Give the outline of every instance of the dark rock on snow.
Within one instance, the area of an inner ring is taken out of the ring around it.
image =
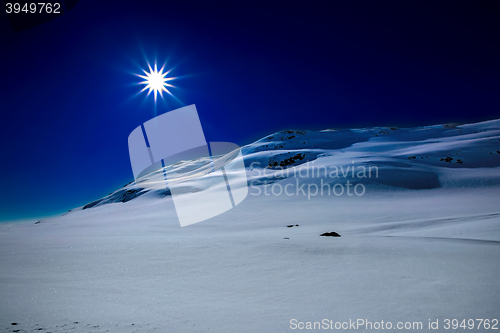
[[[321,236],[326,236],[337,237],[341,237],[341,235],[336,232],[327,232],[320,235]]]

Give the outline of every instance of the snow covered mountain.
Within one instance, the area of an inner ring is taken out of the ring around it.
[[[348,180],[354,185],[362,184],[371,191],[409,189],[465,188],[472,187],[499,186],[500,180],[500,119],[481,123],[464,125],[451,124],[412,128],[387,128],[383,127],[360,129],[330,129],[322,131],[286,130],[272,134],[242,148],[243,154],[252,195],[265,191],[256,187],[279,183],[283,187],[294,179],[299,179],[301,184],[305,183],[326,184],[332,189],[335,184],[345,184]],[[170,195],[170,189],[165,185],[164,174],[169,175],[174,173],[195,172],[210,164],[210,159],[203,159],[184,161],[156,171],[98,200],[91,202],[80,209],[88,209],[114,203],[126,203],[137,198],[162,199]],[[186,192],[203,190],[215,183],[209,173],[204,177],[191,181],[178,183]],[[336,193],[340,193],[341,187],[337,187]]]
[[[497,319],[500,312],[500,288],[498,259],[500,255],[500,119],[476,124],[452,124],[413,128],[330,129],[322,131],[288,130],[275,133],[242,148],[249,190],[247,198],[233,209],[203,222],[180,228],[169,189],[162,174],[195,173],[211,163],[206,159],[185,161],[154,172],[102,198],[61,216],[34,224],[0,225],[0,300],[0,327],[6,331],[123,332],[294,332],[294,325],[326,321],[334,325],[362,319],[374,323],[391,322],[394,327],[376,330],[391,333],[398,323],[421,323],[425,332],[430,321],[439,323],[439,331],[444,331],[445,319]],[[189,177],[172,185],[186,193],[206,190],[220,183],[211,172],[199,177]],[[359,326],[358,332],[374,332],[369,327]],[[225,166],[226,173],[237,172],[229,164]]]

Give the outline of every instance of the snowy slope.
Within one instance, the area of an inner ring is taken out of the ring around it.
[[[210,163],[206,160],[186,161],[152,173],[103,198],[73,210],[61,217],[39,223],[0,227],[0,331],[86,332],[290,332],[290,319],[306,322],[327,319],[341,322],[360,318],[379,322],[422,321],[425,329],[429,319],[439,320],[441,332],[444,319],[497,318],[500,311],[500,288],[498,259],[500,254],[500,120],[466,125],[440,125],[407,129],[394,128],[342,129],[319,131],[280,131],[242,148],[250,190],[248,197],[239,205],[223,214],[203,222],[180,228],[169,189],[165,185],[163,173],[198,172]],[[318,195],[297,193],[297,186],[312,190],[324,184],[344,186],[349,182],[366,186],[364,195]],[[192,178],[173,184],[187,192],[212,188],[218,181],[209,173],[200,178]],[[358,177],[358,171],[371,166],[379,175]],[[274,195],[272,191],[288,186],[292,195]],[[300,172],[326,170],[328,174],[301,176]],[[321,233],[337,231],[342,237],[320,237]],[[338,177],[329,175],[332,170],[339,170]],[[229,165],[226,172],[237,172]],[[373,332],[360,327],[359,332]]]
[[[343,130],[337,129],[321,131],[285,130],[266,137],[242,148],[245,164],[247,168],[248,185],[263,186],[279,183],[283,186],[298,179],[300,184],[307,183],[329,183],[331,188],[335,183],[345,184],[348,180],[355,184],[361,183],[369,188],[368,192],[389,191],[397,191],[403,189],[464,189],[494,187],[500,186],[500,119],[476,124],[464,125],[439,125],[417,128],[404,129],[392,128],[376,128]],[[213,168],[208,158],[203,158],[193,161],[183,161],[156,171],[105,197],[85,205],[84,210],[114,203],[127,203],[144,195],[143,199],[163,199],[170,195],[170,190],[165,183],[164,175],[183,173],[186,175],[199,174],[203,176],[177,182],[174,186],[181,188],[186,192],[204,190],[219,183],[207,170]],[[231,171],[231,164],[225,168]],[[260,192],[256,190],[251,195]]]

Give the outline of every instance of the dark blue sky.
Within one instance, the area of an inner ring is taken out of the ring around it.
[[[70,11],[47,24],[12,34],[5,13],[0,14],[2,79],[1,103],[2,129],[0,133],[1,170],[0,221],[35,217],[62,212],[102,197],[133,179],[127,148],[127,136],[136,127],[154,116],[185,105],[196,104],[208,141],[229,141],[243,145],[280,129],[319,129],[335,127],[408,126],[450,122],[471,122],[500,118],[499,98],[500,20],[498,1],[459,2],[386,1],[382,2],[284,2],[235,4],[228,1],[82,1]],[[133,75],[155,59],[173,68],[172,75],[181,77],[173,82],[178,88],[172,90],[179,101],[169,97],[159,102],[155,111],[153,99],[139,94],[138,78]]]

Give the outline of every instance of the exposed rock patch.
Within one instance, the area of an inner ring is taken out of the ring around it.
[[[327,232],[320,235],[321,236],[337,237],[341,237],[341,235],[336,232]]]

